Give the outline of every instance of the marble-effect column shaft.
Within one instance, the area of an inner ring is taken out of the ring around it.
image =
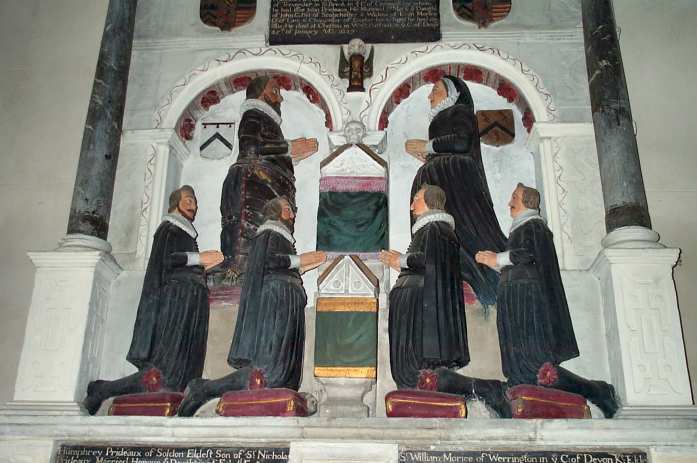
[[[612,0],[582,0],[582,12],[586,60],[589,83],[591,105],[604,201],[606,229],[608,233],[620,227],[631,226],[651,227],[632,116],[618,38],[616,30]]]
[[[68,234],[83,234],[106,240],[107,236],[119,150],[133,38],[137,0],[110,0],[108,7],[91,96],[87,114],[67,230]]]

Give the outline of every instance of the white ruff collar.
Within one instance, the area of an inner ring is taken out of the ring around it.
[[[515,230],[524,224],[532,220],[536,219],[545,222],[543,218],[539,215],[539,211],[536,209],[524,209],[517,217],[513,219],[510,230],[509,235]]]
[[[284,224],[279,221],[272,220],[268,220],[258,228],[257,231],[257,235],[267,230],[273,231],[280,234],[288,241],[292,244],[295,244],[295,240],[290,231]]]
[[[450,79],[444,78],[440,80],[445,85],[447,93],[447,97],[442,101],[435,107],[431,109],[429,116],[432,121],[438,113],[453,106],[461,94],[456,90],[455,86]]]
[[[412,227],[412,234],[416,234],[418,230],[430,223],[439,221],[447,223],[450,227],[454,229],[454,218],[449,214],[442,210],[434,209],[426,212],[419,217],[417,219]]]
[[[258,110],[262,112],[274,120],[275,123],[280,126],[282,121],[281,117],[269,104],[262,100],[258,99],[247,99],[241,104],[240,109],[240,115],[242,116],[246,111],[254,109]]]
[[[163,219],[164,220],[176,226],[185,232],[190,236],[195,239],[199,236],[197,231],[193,225],[189,220],[177,213],[171,213],[165,215]]]

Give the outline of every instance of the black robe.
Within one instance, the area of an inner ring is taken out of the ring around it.
[[[407,251],[407,268],[402,270],[389,296],[389,334],[391,367],[393,379],[400,388],[415,388],[420,370],[440,367],[459,368],[468,364],[470,359],[468,350],[464,300],[461,281],[469,276],[462,273],[460,247],[451,225],[442,221],[435,221],[425,225],[415,233]]]
[[[527,221],[511,232],[507,245],[512,266],[506,266],[502,270],[498,292],[497,321],[503,373],[509,380],[510,385],[523,383],[536,384],[537,372],[544,362],[550,362],[555,365],[579,355],[551,232],[542,219],[536,218]]]
[[[240,368],[249,366],[263,370],[268,388],[289,388],[297,390],[300,384],[305,334],[305,317],[304,310],[307,300],[298,269],[290,269],[290,255],[296,255],[295,246],[281,234],[271,230],[264,230],[253,239],[250,249],[246,278],[242,290],[238,315],[228,361],[233,368]]]
[[[244,272],[251,239],[255,236],[256,230],[264,221],[262,211],[266,202],[278,196],[284,196],[289,200],[291,207],[295,205],[295,183],[294,171],[288,143],[285,139],[280,127],[269,115],[258,109],[249,109],[243,113],[238,129],[239,153],[237,160],[230,168],[223,185],[220,210],[222,219],[221,250],[227,258],[232,258],[239,271]]]
[[[436,114],[429,126],[429,138],[433,143],[434,153],[428,155],[425,163],[419,168],[412,185],[411,198],[426,183],[440,186],[446,193],[446,209],[455,218],[455,231],[458,238],[470,256],[481,250],[503,251],[506,239],[500,228],[493,207],[481,158],[479,138],[476,117],[472,107],[464,104],[456,104]],[[484,280],[475,279],[471,284],[480,301],[484,304],[494,304],[498,276],[495,271],[481,266],[479,274],[484,275]]]
[[[209,317],[208,291],[205,283],[203,266],[186,266],[187,259],[186,252],[198,252],[196,240],[174,224],[164,221],[158,228],[154,236],[151,254],[148,262],[134,328],[132,342],[126,359],[140,369],[155,367],[163,373],[165,386],[172,390],[182,391],[191,379],[201,377],[205,359]]]

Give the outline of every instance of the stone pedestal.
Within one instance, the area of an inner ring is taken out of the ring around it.
[[[30,252],[29,256],[36,267],[35,282],[13,399],[0,412],[4,414],[35,414],[46,415],[81,414],[79,403],[84,396],[88,382],[99,377],[104,327],[107,319],[110,286],[122,269],[108,252],[70,245],[51,252]]]
[[[351,378],[318,378],[315,379],[323,386],[324,391],[324,395],[319,405],[319,416],[325,418],[367,418],[370,414],[370,409],[366,403],[366,394],[374,394],[373,387],[375,383],[374,379]],[[370,403],[375,403],[374,397],[368,398]]]
[[[693,414],[697,411],[692,405],[691,392],[672,270],[679,256],[679,249],[655,247],[634,248],[626,247],[603,248],[591,268],[599,280],[603,302],[611,379],[623,403],[619,417],[637,417],[674,416]],[[626,240],[610,240],[618,244]]]

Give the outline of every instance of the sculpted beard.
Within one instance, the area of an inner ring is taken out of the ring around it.
[[[269,100],[271,99],[267,98],[264,98],[264,100],[268,105],[272,107],[277,114],[281,115],[281,103],[279,102],[274,102]]]

